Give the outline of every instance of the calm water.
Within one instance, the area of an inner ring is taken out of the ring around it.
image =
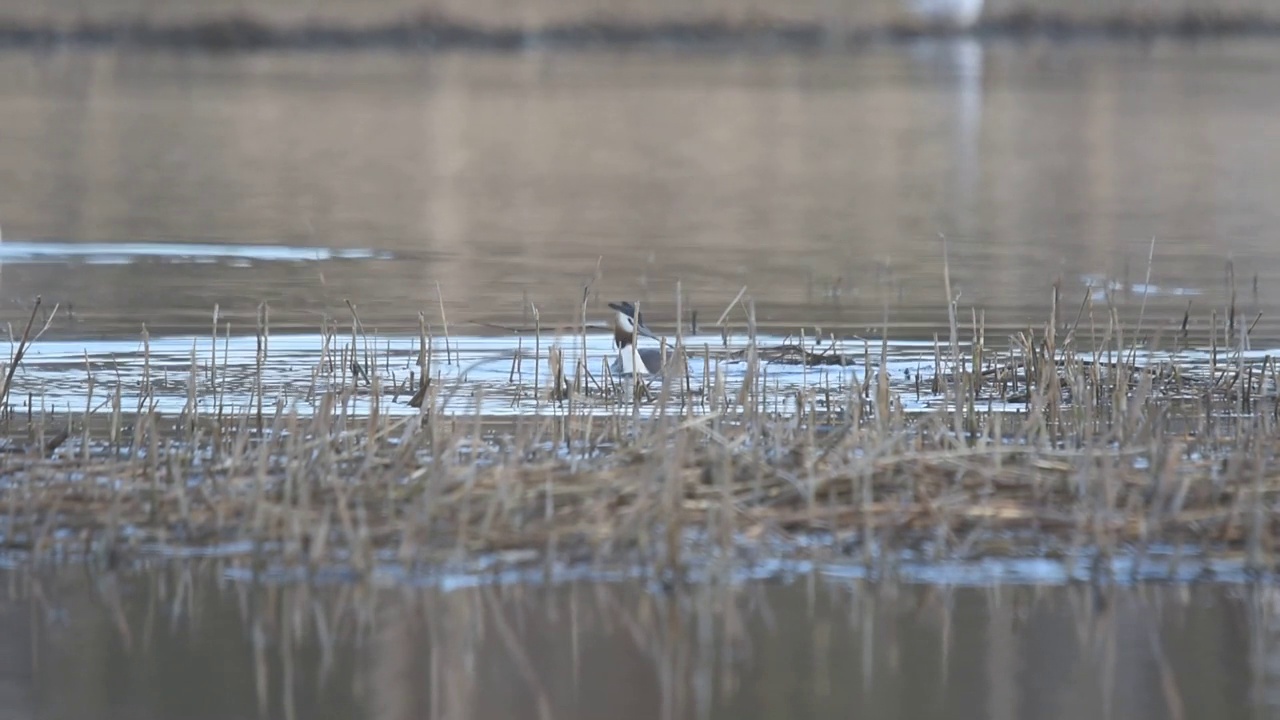
[[[1096,591],[1084,586],[945,587],[854,583],[817,576],[660,596],[629,584],[487,587],[455,590],[256,586],[213,564],[121,573],[0,571],[6,594],[0,597],[0,718],[86,718],[708,718],[861,717],[982,718],[1264,718],[1280,713],[1280,626],[1275,588],[1240,586],[1132,586]]]
[[[965,42],[827,54],[536,52],[508,55],[267,53],[242,55],[69,53],[0,55],[0,224],[0,318],[22,322],[34,294],[64,305],[52,332],[65,337],[136,336],[144,321],[153,334],[206,332],[216,303],[234,332],[250,330],[258,302],[270,302],[274,329],[315,332],[325,314],[347,319],[346,299],[356,303],[365,322],[384,331],[415,331],[420,310],[439,325],[438,287],[455,333],[472,321],[525,324],[535,303],[545,323],[569,322],[599,262],[590,308],[620,295],[648,299],[655,323],[672,324],[677,279],[704,322],[715,318],[745,284],[763,323],[780,331],[813,324],[863,331],[888,319],[893,337],[927,339],[946,326],[941,232],[949,237],[952,278],[965,321],[976,307],[998,331],[1044,322],[1057,278],[1071,317],[1089,288],[1112,287],[1123,316],[1135,321],[1146,291],[1147,329],[1179,322],[1189,303],[1200,332],[1228,302],[1226,261],[1234,257],[1240,313],[1264,312],[1255,332],[1259,344],[1280,341],[1280,255],[1273,235],[1280,222],[1280,45],[1263,42],[1029,45]],[[1157,238],[1150,284],[1144,283],[1152,237]]]
[[[349,300],[378,338],[383,371],[400,381],[412,366],[419,312],[438,329],[443,300],[457,362],[443,371],[499,393],[512,413],[532,411],[521,399],[535,370],[511,367],[516,343],[492,325],[571,324],[589,280],[592,319],[612,297],[641,298],[656,329],[673,328],[677,280],[710,345],[720,336],[710,324],[744,285],[772,339],[805,325],[876,337],[887,320],[895,383],[931,362],[927,341],[947,328],[940,233],[948,236],[951,276],[965,323],[980,309],[995,336],[1048,318],[1052,283],[1060,280],[1067,316],[1092,292],[1100,324],[1108,294],[1123,318],[1154,331],[1176,325],[1190,305],[1192,336],[1204,340],[1213,310],[1225,315],[1232,266],[1240,316],[1254,318],[1253,358],[1280,344],[1280,124],[1280,45],[1262,42],[1059,45],[961,42],[827,54],[599,52],[502,54],[0,54],[0,320],[24,324],[35,295],[62,309],[16,378],[23,402],[83,410],[85,364],[105,386],[140,376],[139,330],[151,330],[154,397],[165,411],[183,407],[194,352],[222,358],[221,393],[232,403],[248,402],[256,346],[251,335],[258,303],[270,303],[273,353],[266,389],[296,400],[308,394],[325,316],[347,321]],[[1099,594],[1082,586],[870,584],[828,576],[657,596],[638,586],[604,584],[478,588],[256,587],[237,568],[189,563],[114,574],[0,570],[0,718],[698,717],[1243,718],[1280,716],[1275,588],[1232,585],[1118,587]],[[849,381],[795,369],[779,382]],[[207,337],[215,304],[226,341],[210,349]]]

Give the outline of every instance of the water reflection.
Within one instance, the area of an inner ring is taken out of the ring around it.
[[[740,586],[713,585],[662,595],[634,585],[493,586],[453,591],[365,586],[262,586],[226,580],[221,565],[209,563],[114,573],[2,571],[8,592],[0,607],[0,628],[7,639],[0,662],[0,696],[15,717],[195,717],[368,718],[547,717],[694,718],[845,717],[1252,718],[1273,714],[1280,694],[1280,628],[1275,587],[1214,585],[953,587],[835,582],[816,576]]]
[[[937,151],[944,159],[945,192],[934,217],[939,230],[963,237],[971,237],[982,230],[971,221],[979,210],[977,192],[982,185],[981,140],[983,109],[984,50],[981,42],[970,37],[947,41],[925,40],[910,46],[911,57],[935,93],[948,99],[939,103],[932,118],[922,118],[922,122],[932,122],[931,132],[941,147]],[[921,112],[928,112],[927,106],[921,108]]]
[[[33,295],[77,308],[53,333],[135,335],[144,321],[153,333],[204,333],[214,305],[235,328],[252,328],[259,302],[270,301],[278,331],[315,331],[323,314],[345,318],[348,298],[380,329],[416,333],[418,312],[438,308],[437,282],[451,319],[502,322],[523,318],[535,302],[548,323],[572,320],[588,280],[604,300],[631,296],[670,316],[679,279],[689,307],[715,318],[745,284],[759,305],[759,320],[779,330],[812,325],[864,329],[887,318],[900,336],[928,338],[947,327],[939,233],[949,236],[952,281],[967,322],[970,307],[985,311],[987,328],[1011,329],[1045,321],[1056,278],[1072,306],[1087,292],[1078,277],[1110,277],[1127,286],[1143,281],[1152,237],[1157,237],[1150,285],[1193,290],[1192,325],[1203,328],[1232,298],[1223,272],[1228,256],[1236,260],[1239,315],[1263,314],[1256,335],[1280,338],[1280,264],[1269,229],[1280,225],[1275,134],[1280,54],[1267,43],[1023,46],[971,40],[813,54],[534,52],[505,55],[325,54],[200,55],[81,53],[0,56],[0,103],[7,109],[0,219],[10,240],[86,243],[219,243],[255,247],[356,249],[376,255],[295,261],[256,256],[209,263],[140,258],[119,266],[49,255],[4,276],[0,319],[24,323]],[[1186,297],[1146,298],[1146,328],[1180,323]],[[1136,319],[1144,299],[1120,296],[1122,318]]]

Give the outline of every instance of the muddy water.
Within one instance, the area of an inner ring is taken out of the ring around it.
[[[1280,254],[1271,235],[1280,222],[1276,124],[1280,101],[1280,46],[1265,42],[1029,45],[966,42],[831,53],[591,52],[496,54],[265,53],[240,55],[71,53],[0,55],[0,188],[0,318],[23,322],[35,294],[62,305],[48,337],[136,337],[144,322],[153,335],[206,333],[216,304],[233,334],[251,331],[259,302],[269,302],[275,332],[316,332],[325,315],[347,319],[351,300],[367,324],[384,332],[416,332],[419,311],[440,326],[439,292],[455,334],[494,334],[479,322],[529,325],[534,304],[545,323],[569,322],[599,265],[588,306],[626,295],[649,301],[654,322],[673,326],[677,280],[706,324],[746,285],[763,325],[780,333],[808,324],[867,333],[887,319],[893,338],[925,339],[946,328],[940,233],[949,237],[951,276],[964,319],[977,307],[1000,333],[1046,319],[1057,279],[1072,317],[1085,294],[1109,295],[1132,322],[1145,302],[1147,329],[1176,324],[1190,303],[1192,331],[1207,334],[1212,312],[1229,304],[1227,261],[1233,258],[1239,313],[1264,312],[1254,331],[1257,343],[1280,342]]]
[[[6,594],[0,597],[0,705],[6,718],[434,718],[438,717],[595,718],[945,717],[950,718],[1263,718],[1280,713],[1280,682],[1276,590],[1265,586],[1123,586],[1100,590],[1062,585],[948,586],[851,582],[817,576],[658,595],[630,584],[394,589],[365,586],[258,587],[228,568],[213,564],[110,573],[0,571]]]

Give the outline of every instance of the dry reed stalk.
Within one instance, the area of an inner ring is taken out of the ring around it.
[[[51,325],[59,307],[57,304],[47,318],[42,328],[33,336],[31,332],[37,315],[42,305],[42,296],[37,296],[33,305],[32,310],[16,348],[11,354],[2,385],[0,385],[0,408],[5,409],[6,416],[14,376],[26,353],[30,347]]]
[[[842,387],[811,384],[789,396],[794,412],[778,414],[779,391],[761,360],[755,300],[744,300],[749,344],[741,384],[735,389],[704,344],[700,413],[694,411],[684,334],[682,288],[677,290],[674,367],[648,404],[612,394],[598,401],[604,408],[631,409],[631,418],[596,418],[567,377],[561,346],[550,347],[551,394],[571,399],[567,413],[517,420],[512,438],[499,439],[487,430],[482,390],[470,416],[447,416],[469,367],[437,398],[429,380],[431,339],[421,319],[417,355],[422,422],[388,417],[381,404],[382,378],[392,372],[353,310],[351,353],[362,338],[372,394],[368,413],[356,415],[350,388],[322,393],[310,418],[279,401],[270,428],[265,428],[262,369],[268,365],[266,307],[259,318],[252,405],[225,407],[231,372],[226,338],[221,364],[208,370],[217,410],[208,434],[190,383],[179,442],[169,435],[155,409],[149,335],[143,330],[143,378],[131,427],[121,416],[122,382],[112,389],[106,422],[95,426],[89,393],[75,453],[0,458],[0,471],[24,473],[21,484],[0,488],[8,528],[18,528],[31,553],[70,553],[67,536],[83,538],[104,557],[122,558],[140,538],[162,543],[251,540],[257,556],[316,567],[337,561],[371,573],[383,549],[412,567],[517,550],[542,558],[588,558],[602,564],[634,562],[639,551],[659,577],[679,578],[692,566],[752,548],[758,538],[806,535],[829,539],[828,553],[852,552],[869,564],[896,546],[929,539],[940,556],[980,552],[984,535],[1034,531],[1037,542],[1070,547],[1086,541],[1105,555],[1132,541],[1144,547],[1175,535],[1236,549],[1254,566],[1266,566],[1276,539],[1265,500],[1280,487],[1273,456],[1274,411],[1250,413],[1275,371],[1274,360],[1245,363],[1250,327],[1237,321],[1222,364],[1212,358],[1207,379],[1139,366],[1138,342],[1156,353],[1161,340],[1127,332],[1109,300],[1105,330],[1088,351],[1075,345],[1085,310],[1097,339],[1092,300],[1082,302],[1073,326],[1061,332],[1058,286],[1041,333],[1029,327],[1007,354],[990,348],[982,315],[971,311],[972,351],[963,357],[955,334],[934,346],[935,378],[951,400],[936,413],[913,418],[903,413],[899,387],[889,375],[890,348],[883,331],[876,363],[863,345],[863,375]],[[346,375],[345,357],[333,366],[332,329],[326,321],[315,378]],[[994,410],[1011,386],[1027,396],[1022,410]],[[1168,391],[1199,393],[1187,409],[1170,403]],[[535,359],[542,355],[539,309],[530,305],[536,322]],[[800,349],[817,354],[817,340],[800,333]],[[125,460],[113,449],[126,440],[135,452]]]
[[[436,286],[439,308],[441,316],[445,343],[445,360],[446,364],[450,364],[452,360],[450,353],[451,346],[448,320],[443,300],[442,288],[437,280]]]

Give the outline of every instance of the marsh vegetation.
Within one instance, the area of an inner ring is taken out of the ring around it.
[[[950,562],[996,557],[1051,557],[1075,572],[1178,576],[1211,568],[1253,573],[1273,568],[1277,369],[1271,356],[1250,350],[1250,323],[1234,304],[1208,314],[1122,324],[1115,304],[1090,292],[1068,305],[1054,287],[1050,317],[1008,338],[988,338],[980,310],[951,304],[949,334],[896,377],[886,337],[878,342],[807,330],[768,344],[756,333],[754,302],[744,289],[719,316],[720,346],[688,344],[679,292],[663,340],[677,352],[661,378],[614,377],[586,341],[593,310],[587,286],[574,327],[542,328],[513,328],[517,348],[471,364],[509,364],[509,389],[498,401],[517,411],[498,418],[455,354],[443,302],[411,343],[417,352],[392,354],[392,343],[369,333],[354,304],[346,320],[327,320],[309,366],[291,364],[306,389],[292,394],[264,381],[273,362],[269,306],[261,306],[251,373],[228,401],[228,356],[215,319],[203,354],[193,341],[186,369],[150,367],[149,338],[127,383],[85,360],[81,411],[51,412],[35,387],[20,385],[22,363],[41,340],[38,310],[15,340],[3,380],[9,441],[0,457],[0,508],[5,546],[35,558],[79,558],[111,563],[138,555],[195,553],[250,558],[265,572],[417,575],[441,572],[625,572],[672,582],[798,561],[861,565],[870,573],[889,572],[904,559]],[[180,412],[159,412],[157,396],[186,396]],[[1197,327],[1211,339],[1208,349],[1183,344]]]

